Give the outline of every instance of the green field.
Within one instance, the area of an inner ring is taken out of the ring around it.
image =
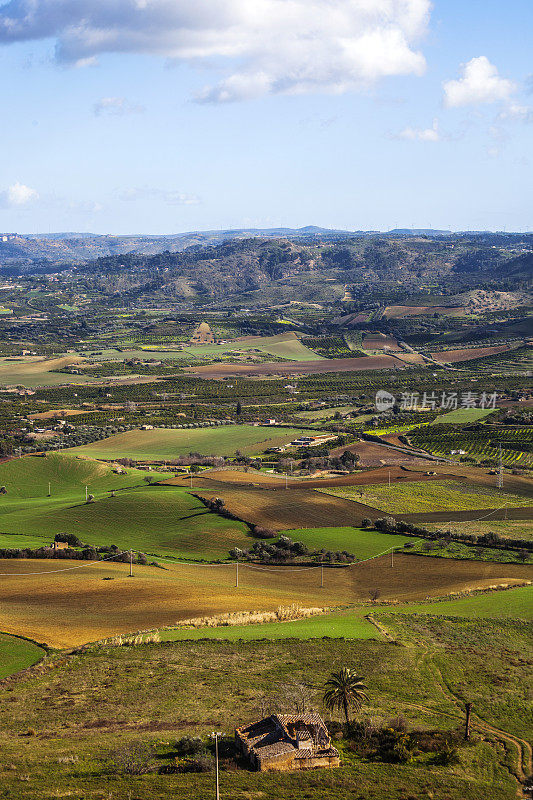
[[[306,704],[335,723],[338,715],[327,713],[322,704],[323,686],[331,673],[349,665],[362,675],[368,688],[368,698],[359,716],[377,726],[389,726],[400,716],[407,731],[452,731],[464,722],[464,696],[474,699],[474,711],[483,721],[516,736],[528,735],[527,690],[530,633],[522,623],[502,620],[497,628],[489,622],[387,614],[384,618],[403,647],[384,640],[300,639],[227,642],[208,641],[172,642],[134,647],[95,647],[73,656],[58,655],[54,670],[18,678],[15,692],[0,686],[0,743],[3,791],[6,797],[39,800],[64,796],[153,800],[202,800],[214,795],[214,773],[158,774],[158,767],[174,763],[176,739],[187,734],[206,738],[212,730],[222,731],[230,742],[235,728],[275,709],[293,710],[303,694]],[[456,800],[516,800],[518,785],[515,779],[518,751],[512,743],[504,747],[501,732],[475,732],[468,746],[458,743],[458,763],[445,765],[435,763],[432,752],[418,751],[408,763],[388,763],[377,756],[362,756],[342,734],[334,739],[343,759],[339,769],[280,773],[257,772],[239,768],[221,755],[220,797],[240,800]],[[136,771],[128,768],[132,760],[150,767]],[[141,748],[141,761],[135,761],[135,748]]]
[[[163,641],[179,641],[209,639],[225,640],[230,641],[267,639],[271,640],[286,639],[320,639],[324,637],[354,639],[383,639],[378,629],[364,617],[371,609],[361,608],[360,610],[350,613],[328,614],[289,622],[246,625],[210,628],[177,628],[161,630],[160,634]]]
[[[461,409],[463,408],[455,410],[443,415],[439,415],[431,424],[466,424],[483,418],[494,412],[494,409],[469,408]]]
[[[41,501],[26,503],[27,508],[18,505],[9,512],[0,516],[0,525],[4,531],[14,534],[20,531],[42,537],[43,541],[50,541],[57,532],[75,533],[84,543],[96,545],[116,545],[121,549],[135,549],[149,554],[196,559],[226,559],[230,549],[236,546],[247,547],[251,542],[246,524],[210,513],[203,504],[180,487],[155,486],[150,488],[140,488],[117,493],[115,497],[103,497],[90,504],[62,505],[57,503],[48,508]],[[4,537],[0,536],[0,547]]]
[[[44,656],[46,651],[31,641],[6,634],[0,633],[0,680],[10,675],[33,665]]]
[[[236,340],[220,345],[215,344],[195,345],[188,346],[183,352],[198,358],[202,358],[214,356],[227,356],[234,352],[243,352],[257,350],[264,354],[295,361],[320,361],[322,357],[302,344],[293,331],[273,336],[263,337],[250,337],[244,340]]]
[[[114,489],[118,490],[144,483],[147,473],[136,469],[126,468],[124,474],[115,474],[110,466],[101,462],[73,456],[69,453],[49,453],[46,457],[30,456],[14,459],[0,464],[0,486],[6,486],[7,494],[0,497],[0,509],[15,499],[38,498],[47,498],[50,483],[51,501],[58,498],[76,501],[85,497],[85,485],[92,494]]]
[[[365,604],[351,609],[290,622],[202,628],[173,628],[160,631],[162,640],[177,641],[211,639],[234,641],[243,640],[299,638],[309,639],[326,637],[352,639],[383,638],[378,629],[367,620],[367,615],[371,614],[378,619],[383,615],[397,614],[408,615],[416,614],[449,617],[463,617],[467,619],[516,619],[533,620],[533,587],[529,586],[448,600],[392,606],[385,606]]]
[[[125,475],[115,475],[110,466],[100,462],[59,454],[50,454],[45,458],[27,457],[0,464],[0,485],[6,485],[7,495],[0,496],[0,547],[37,547],[50,542],[56,533],[74,533],[86,543],[95,545],[114,544],[121,548],[178,557],[219,559],[226,558],[231,547],[249,545],[248,528],[242,523],[210,513],[201,502],[180,487],[166,486],[146,486],[146,472],[128,468]],[[85,503],[85,486],[96,500],[91,503]],[[110,490],[115,490],[115,497],[110,496]],[[48,498],[49,481],[52,494]]]
[[[212,428],[186,429],[157,429],[145,431],[135,430],[120,434],[86,445],[69,450],[70,453],[104,459],[129,458],[136,459],[169,460],[194,452],[204,455],[233,455],[237,449],[247,455],[259,454],[271,446],[280,446],[305,433],[313,434],[313,431],[304,431],[291,428],[273,429],[268,427],[244,425],[235,425]]]
[[[311,550],[318,550],[323,549],[334,551],[347,551],[355,555],[358,560],[362,560],[374,557],[394,547],[402,548],[405,543],[414,543],[420,541],[411,537],[379,533],[375,531],[369,531],[355,527],[332,527],[330,528],[312,528],[289,530],[283,531],[283,534],[296,541],[300,541],[307,545]]]
[[[370,487],[340,487],[317,490],[334,496],[359,502],[391,514],[500,508],[506,505],[510,507],[531,506],[531,499],[509,493],[490,487],[476,486],[458,481],[448,480],[442,481],[411,482],[402,484],[396,483],[389,487],[387,484],[377,484]]]

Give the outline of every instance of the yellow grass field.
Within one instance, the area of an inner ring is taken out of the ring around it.
[[[83,383],[91,379],[80,375],[71,375],[51,372],[67,366],[81,363],[84,359],[75,355],[70,355],[47,360],[40,358],[28,358],[22,357],[16,360],[6,359],[0,359],[0,385],[22,385],[28,387],[51,384]]]
[[[235,588],[235,565],[193,566],[166,563],[164,569],[147,566],[134,568],[135,576],[128,578],[128,565],[107,563],[55,573],[34,575],[29,573],[67,569],[80,563],[37,560],[0,560],[0,630],[21,635],[61,648],[98,640],[114,634],[172,625],[180,620],[197,616],[207,616],[238,610],[271,610],[297,602],[304,606],[337,607],[368,599],[370,590],[379,588],[382,599],[422,600],[428,596],[441,596],[451,592],[503,583],[512,584],[533,578],[533,567],[485,562],[453,561],[404,555],[398,555],[392,568],[388,556],[349,567],[325,570],[325,587],[320,589],[320,568],[309,570],[289,568],[253,569],[241,564],[239,589]]]

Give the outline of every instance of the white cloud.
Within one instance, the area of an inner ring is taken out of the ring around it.
[[[517,87],[515,83],[500,76],[497,67],[490,62],[487,57],[481,56],[472,59],[462,67],[462,77],[456,80],[447,81],[443,83],[445,106],[450,107],[458,107],[482,104],[508,100]]]
[[[201,203],[201,199],[196,195],[173,190],[165,190],[148,187],[138,187],[120,190],[117,195],[120,200],[129,202],[149,198],[157,198],[169,205],[197,205]]]
[[[124,97],[103,97],[93,105],[93,111],[96,116],[121,116],[144,112],[144,107],[130,104]]]
[[[441,141],[441,134],[439,130],[439,123],[438,119],[434,119],[432,127],[424,129],[409,127],[407,127],[396,136],[399,138],[414,141],[430,142],[435,143]]]
[[[529,123],[533,123],[533,107],[531,106],[521,105],[517,103],[512,103],[498,115],[498,119],[503,121],[510,120],[520,121]]]
[[[0,208],[11,208],[20,207],[38,199],[40,194],[34,189],[21,183],[17,182],[5,190],[0,192]]]
[[[204,102],[220,102],[252,98],[267,94],[289,94],[319,92],[337,93],[364,89],[383,77],[424,73],[425,59],[416,47],[427,28],[432,0],[75,0],[11,0],[0,8],[0,43],[39,39],[56,38],[56,59],[62,63],[88,64],[103,53],[134,53],[155,55],[221,70],[228,66],[219,83],[204,88],[197,99]]]

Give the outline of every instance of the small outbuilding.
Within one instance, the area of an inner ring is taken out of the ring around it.
[[[339,751],[331,745],[331,738],[324,722],[318,713],[305,713],[303,714],[274,714],[252,724],[238,728],[235,733],[236,744],[242,755],[248,759],[252,767],[260,771],[282,771],[312,769],[320,767],[331,768],[340,766]]]

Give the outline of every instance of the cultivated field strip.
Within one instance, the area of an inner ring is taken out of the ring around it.
[[[0,560],[0,630],[25,636],[58,647],[66,647],[102,639],[112,635],[175,625],[178,620],[242,610],[273,610],[296,602],[304,606],[334,607],[368,599],[371,591],[379,589],[381,599],[419,600],[501,583],[520,583],[533,578],[533,567],[489,562],[461,561],[397,555],[392,566],[390,558],[385,556],[348,567],[325,569],[324,589],[320,585],[320,568],[295,570],[281,567],[260,570],[241,568],[239,588],[235,588],[235,565],[220,566],[165,564],[165,569],[147,566],[134,566],[134,578],[128,578],[128,565],[111,563],[88,566],[73,572],[9,577],[9,573],[33,572],[50,570],[49,561]]]

